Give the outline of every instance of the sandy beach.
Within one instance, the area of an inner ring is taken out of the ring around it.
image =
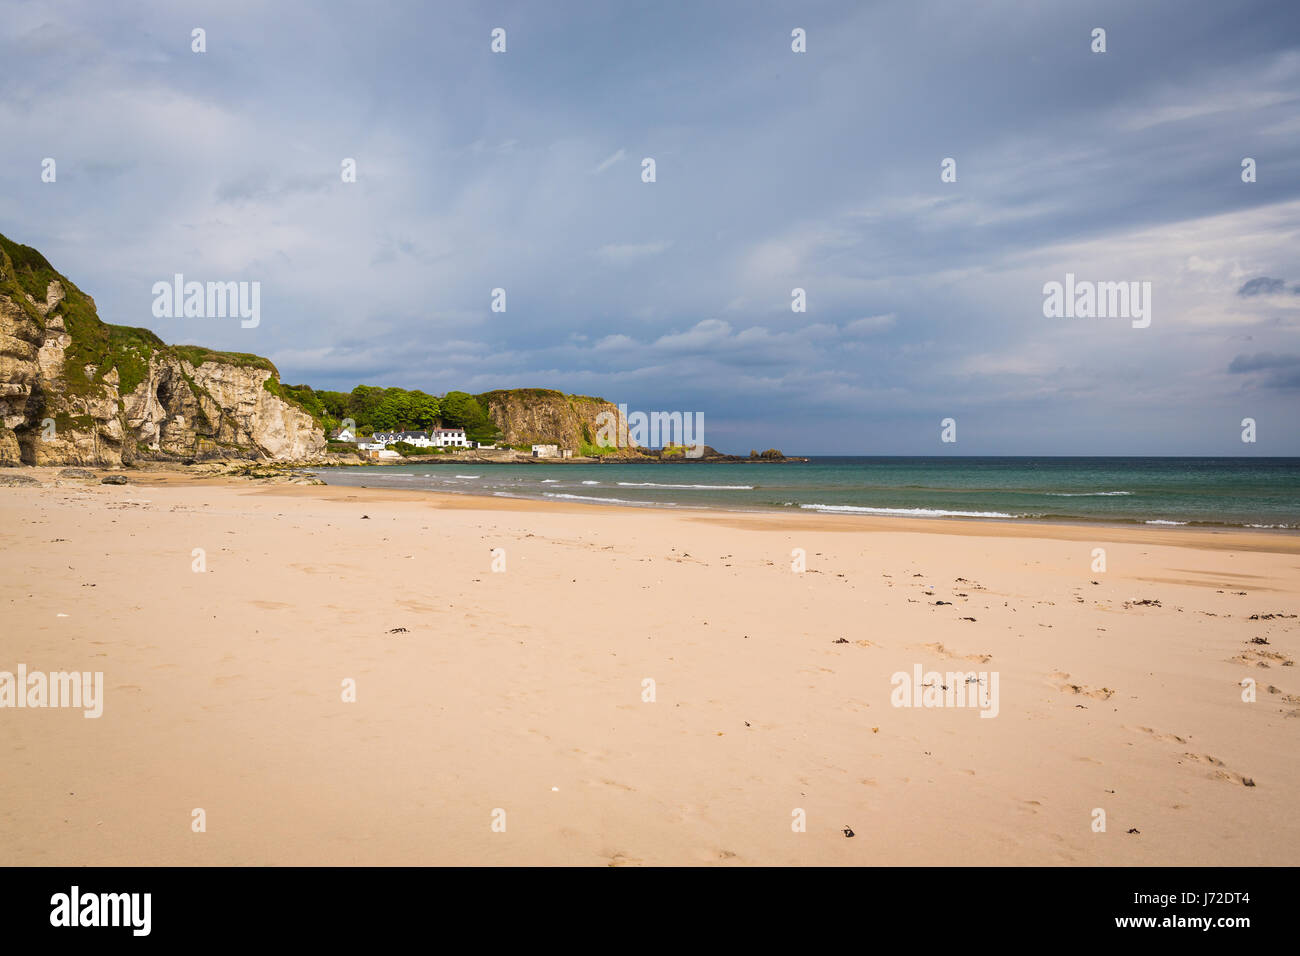
[[[1300,862],[1300,672],[1300,535],[640,509],[132,473],[125,487],[56,478],[57,469],[20,469],[46,486],[0,488],[0,671],[103,672],[102,716],[88,720],[77,708],[0,708],[0,857],[8,864],[1111,865],[1167,864],[1294,865]],[[916,670],[997,680],[996,716],[986,707],[894,707],[892,675]],[[1243,701],[1244,679],[1256,681],[1256,701]]]

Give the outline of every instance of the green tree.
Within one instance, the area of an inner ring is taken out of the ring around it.
[[[410,427],[422,430],[427,430],[433,427],[440,420],[441,408],[439,400],[435,397],[421,391],[417,390],[410,393],[411,401],[411,416]]]
[[[374,426],[381,430],[406,430],[414,417],[414,404],[411,394],[399,389],[389,389],[373,411],[371,416]]]
[[[464,428],[468,439],[476,441],[491,442],[501,436],[500,432],[474,396],[458,391],[450,391],[441,398],[441,419],[445,425]]]
[[[354,417],[350,415],[350,395],[344,392],[330,391],[317,391],[316,394],[329,416],[340,421],[345,418]]]
[[[352,417],[358,425],[374,425],[372,418],[374,410],[382,400],[385,390],[376,386],[358,385],[352,391],[349,396],[347,414],[341,417]]]

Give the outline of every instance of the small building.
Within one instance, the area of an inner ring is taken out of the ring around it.
[[[559,457],[559,449],[557,444],[533,444],[531,447],[531,457],[538,458],[544,458]]]
[[[436,447],[470,447],[470,443],[466,436],[464,428],[439,428],[432,431],[430,436]]]
[[[343,427],[333,431],[329,437],[334,441],[352,443],[357,441],[355,433],[355,429]]]
[[[438,428],[427,431],[394,431],[376,432],[372,440],[382,447],[400,442],[421,448],[470,447],[463,428]]]

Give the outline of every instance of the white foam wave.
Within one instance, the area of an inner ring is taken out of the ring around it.
[[[718,485],[688,484],[672,484],[645,482],[638,483],[630,482],[618,482],[618,486],[629,487],[647,487],[673,489],[712,490],[753,490],[754,486],[748,485],[740,486]]]
[[[1045,495],[1049,496],[1072,497],[1109,496],[1130,496],[1135,493],[1128,491],[1105,491],[1103,492],[1063,493],[1058,493],[1046,492]]]
[[[629,501],[624,499],[587,496],[576,495],[561,493],[544,493],[544,496],[552,498],[574,500],[592,502],[626,504],[638,504],[638,502]]]
[[[918,508],[884,508],[843,505],[809,504],[800,504],[799,508],[827,512],[836,512],[864,514],[907,516],[944,517],[1018,518],[1025,516],[998,512],[979,512]]]

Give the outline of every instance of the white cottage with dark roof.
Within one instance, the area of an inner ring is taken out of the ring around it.
[[[392,431],[376,432],[371,439],[372,443],[377,444],[381,447],[399,442],[403,442],[420,448],[470,447],[463,428],[438,428],[427,431]]]

